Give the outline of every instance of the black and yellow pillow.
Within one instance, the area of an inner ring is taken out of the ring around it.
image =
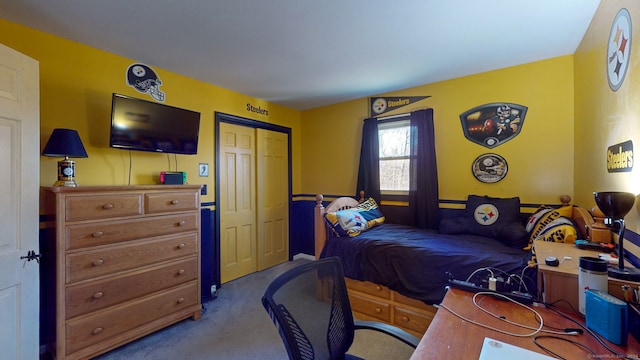
[[[466,202],[465,215],[469,221],[467,225],[467,233],[499,239],[504,226],[509,223],[518,222],[520,219],[520,201],[519,197],[507,198],[496,198],[487,196],[469,195]]]
[[[526,229],[529,234],[529,243],[522,249],[531,252],[531,257],[529,261],[529,266],[536,266],[536,259],[535,250],[532,243],[537,240],[542,241],[547,241],[567,243],[574,243],[579,236],[579,232],[574,222],[571,217],[573,210],[573,206],[567,206],[559,208],[553,208],[545,206],[541,206],[530,216],[526,226]]]
[[[384,223],[385,218],[379,209],[378,205],[373,198],[372,197],[355,207],[349,209],[336,211],[337,212],[326,213],[324,217],[329,226],[337,237],[345,236],[354,237],[374,226]]]
[[[529,244],[522,250],[528,250],[532,247],[533,241],[537,240],[558,242],[573,243],[577,238],[579,233],[571,217],[573,210],[572,206],[567,206],[559,208],[552,208],[545,206],[541,206],[537,211],[530,216],[526,226],[526,229],[529,234]]]

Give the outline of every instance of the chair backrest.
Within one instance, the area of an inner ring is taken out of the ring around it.
[[[262,299],[263,304],[277,328],[287,350],[290,359],[341,359],[352,344],[354,337],[354,322],[348,297],[340,258],[332,257],[303,264],[280,275],[268,286]]]

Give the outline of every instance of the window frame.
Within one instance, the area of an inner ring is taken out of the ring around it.
[[[406,112],[405,114],[401,114],[378,118],[378,132],[380,131],[381,125],[386,128],[401,127],[407,126],[411,132],[411,114]],[[406,202],[408,199],[410,189],[404,190],[383,190],[381,187],[380,192],[382,198],[381,200]],[[384,160],[411,160],[413,152],[411,148],[411,144],[409,144],[409,155],[403,156],[382,157],[379,153],[378,164],[380,168],[380,162]],[[406,125],[391,126],[388,124],[393,124],[395,123],[406,123]]]

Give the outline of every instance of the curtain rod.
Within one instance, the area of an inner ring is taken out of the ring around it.
[[[380,121],[383,120],[387,120],[395,118],[400,117],[410,116],[411,113],[409,112],[407,113],[400,114],[394,115],[392,115],[384,117],[376,118]]]

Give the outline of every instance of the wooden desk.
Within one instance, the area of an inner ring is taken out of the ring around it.
[[[537,241],[534,243],[538,266],[538,290],[543,292],[544,302],[551,303],[561,300],[566,300],[567,303],[561,302],[557,302],[557,306],[567,309],[571,308],[566,304],[568,303],[576,310],[578,310],[578,275],[579,259],[581,256],[598,257],[598,251],[582,250],[571,244]],[[622,285],[629,285],[636,289],[640,283],[621,280],[609,277],[608,280],[608,293],[620,299],[624,300],[623,294],[621,289]],[[545,257],[554,256],[562,262],[559,266],[549,266],[545,264]],[[562,261],[565,256],[572,258]],[[626,265],[630,265],[627,260]]]
[[[480,353],[484,338],[488,337],[534,351],[545,354],[532,340],[536,335],[552,335],[545,333],[539,333],[530,337],[516,337],[483,327],[462,319],[441,307],[420,342],[410,360],[429,359],[477,359]],[[476,308],[472,301],[473,294],[468,292],[456,289],[449,289],[442,303],[449,308],[468,319],[503,330],[515,333],[526,334],[533,331],[514,326],[495,318]],[[514,303],[489,297],[484,297],[478,301],[486,309],[496,314],[501,315],[512,321],[534,327],[538,326],[534,314]],[[538,341],[559,355],[567,359],[588,359],[590,354],[584,350],[567,342],[560,340],[544,338]],[[542,316],[545,324],[561,328],[576,328],[580,327],[549,309],[540,306],[533,307]],[[568,335],[557,335],[557,336],[577,341],[587,346],[603,358],[609,357],[616,358],[615,354],[610,353],[591,336],[585,332],[583,335],[574,336]],[[640,355],[640,345],[633,336],[629,335],[627,347],[616,346],[605,341],[620,353],[635,359]]]

